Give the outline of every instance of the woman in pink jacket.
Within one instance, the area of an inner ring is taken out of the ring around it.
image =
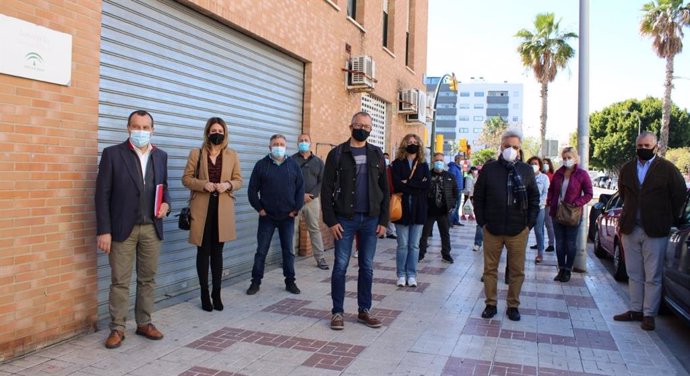
[[[588,172],[578,165],[579,157],[575,147],[565,147],[562,152],[563,166],[556,171],[550,184],[547,199],[547,205],[549,209],[549,215],[552,217],[556,242],[556,249],[559,271],[553,281],[569,282],[576,253],[576,240],[579,227],[582,221],[582,217],[577,225],[571,226],[558,223],[555,219],[559,203],[563,202],[570,205],[583,208],[593,197],[592,185]]]

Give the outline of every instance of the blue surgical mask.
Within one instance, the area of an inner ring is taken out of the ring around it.
[[[310,149],[310,143],[308,142],[299,142],[298,145],[298,150],[301,152],[308,152]]]
[[[137,130],[132,130],[130,136],[130,140],[135,147],[140,148],[144,147],[150,143],[151,135],[151,131]]]
[[[286,154],[286,147],[282,146],[274,146],[272,147],[271,148],[271,154],[274,158],[278,159],[282,159]]]
[[[440,171],[444,169],[445,165],[446,164],[442,161],[434,161],[433,164],[434,169],[438,170]]]

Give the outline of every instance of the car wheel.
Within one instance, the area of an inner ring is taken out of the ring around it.
[[[619,241],[614,241],[614,255],[613,259],[614,267],[614,278],[615,280],[624,282],[628,280],[628,277],[624,260],[623,260],[618,242]]]
[[[600,236],[597,230],[595,234],[594,247],[594,251],[595,255],[599,258],[607,258],[608,256],[607,252],[605,251],[601,245]]]

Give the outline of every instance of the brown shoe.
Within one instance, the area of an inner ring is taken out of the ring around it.
[[[159,340],[163,338],[163,334],[152,324],[150,323],[145,325],[139,326],[137,327],[136,334],[144,336],[149,339],[154,340]]]
[[[627,312],[613,316],[614,321],[642,321],[643,319],[643,313],[641,312],[631,311],[627,311]]]
[[[342,313],[336,313],[332,315],[332,317],[330,327],[334,330],[343,330],[344,328],[344,321]]]
[[[105,347],[109,349],[119,348],[121,344],[125,337],[123,332],[118,330],[111,330],[110,334],[107,338],[105,342]]]
[[[652,316],[644,316],[642,320],[641,327],[644,330],[650,331],[655,330],[655,318]]]
[[[367,326],[373,328],[378,328],[382,326],[382,324],[380,320],[376,318],[370,316],[369,312],[367,311],[363,311],[358,313],[358,322],[362,323]]]

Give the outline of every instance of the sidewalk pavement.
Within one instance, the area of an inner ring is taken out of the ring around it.
[[[134,324],[131,320],[122,347],[112,350],[105,349],[103,343],[108,333],[107,328],[37,352],[0,366],[0,375],[62,375],[83,376],[138,375],[142,376],[323,375],[682,375],[686,373],[654,333],[641,330],[638,323],[619,323],[612,320],[612,315],[628,310],[624,299],[615,290],[615,282],[598,261],[589,257],[587,274],[575,274],[569,283],[554,282],[556,259],[554,253],[547,253],[542,264],[534,265],[535,251],[527,249],[526,277],[521,296],[522,321],[512,322],[505,317],[507,287],[503,282],[504,257],[499,270],[499,312],[492,321],[479,318],[484,306],[482,277],[483,253],[471,251],[475,225],[467,221],[465,226],[451,229],[453,265],[441,263],[439,234],[432,238],[425,262],[419,264],[418,288],[395,287],[395,240],[379,240],[375,262],[372,313],[383,320],[384,326],[376,330],[356,322],[356,259],[351,259],[347,282],[345,331],[330,330],[330,272],[317,269],[311,256],[296,262],[297,282],[303,294],[293,295],[285,291],[281,268],[274,268],[268,272],[257,295],[245,296],[250,277],[223,288],[224,311],[204,312],[197,298],[162,309],[154,314],[154,323],[166,334],[163,340],[151,341],[134,334]],[[331,266],[333,253],[330,249],[325,254]]]

